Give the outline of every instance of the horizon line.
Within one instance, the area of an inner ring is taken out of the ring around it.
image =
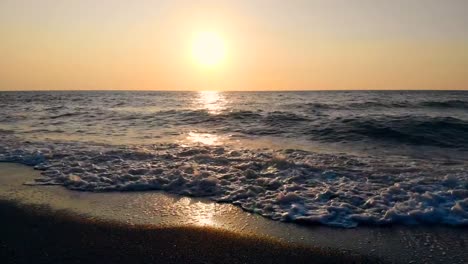
[[[295,90],[230,90],[195,90],[191,89],[183,90],[145,89],[45,89],[23,90],[0,90],[0,92],[120,92],[118,91],[125,92],[310,92],[343,91],[403,91],[468,91],[468,87],[467,89],[324,89],[302,90],[301,89]]]

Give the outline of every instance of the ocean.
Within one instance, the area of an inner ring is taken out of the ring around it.
[[[458,91],[331,91],[285,92],[204,92],[118,91],[58,91],[54,92],[0,92],[0,161],[24,163],[42,171],[42,177],[24,184],[41,185],[61,185],[72,190],[96,192],[113,191],[144,191],[159,190],[184,196],[203,197],[219,202],[235,204],[250,212],[281,221],[342,227],[355,227],[359,225],[418,224],[468,226],[468,92]]]

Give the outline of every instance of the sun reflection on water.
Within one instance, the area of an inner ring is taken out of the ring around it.
[[[225,96],[222,92],[214,91],[199,91],[196,97],[192,100],[194,109],[207,111],[211,115],[218,115],[222,113],[227,107],[228,101]],[[210,133],[201,132],[193,130],[181,141],[184,143],[192,143],[208,145],[221,145],[225,143],[229,136],[223,136]]]
[[[195,104],[197,109],[200,109],[207,110],[209,114],[211,114],[215,115],[219,114],[224,110],[226,109],[227,100],[221,92],[215,91],[202,91],[198,93],[198,96],[194,101]]]

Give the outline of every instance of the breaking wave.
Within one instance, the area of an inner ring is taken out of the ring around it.
[[[231,203],[251,212],[276,220],[344,227],[354,227],[358,225],[407,224],[443,224],[463,226],[468,225],[468,173],[463,163],[450,163],[422,160],[392,159],[366,156],[362,157],[343,154],[323,154],[291,149],[277,151],[265,150],[233,149],[223,147],[195,146],[189,147],[173,144],[126,146],[91,145],[84,143],[28,143],[17,141],[11,136],[2,135],[0,151],[0,161],[25,163],[42,171],[42,177],[28,184],[41,185],[61,185],[72,190],[87,191],[136,191],[161,190],[182,195],[207,197],[215,201]]]

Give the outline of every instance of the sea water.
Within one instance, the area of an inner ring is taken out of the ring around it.
[[[215,201],[235,204],[246,210],[276,220],[345,227],[353,227],[362,224],[429,224],[468,225],[468,92],[439,91],[227,92],[166,92],[120,91],[58,92],[0,92],[0,161],[18,162],[30,165],[42,171],[42,177],[26,184],[53,184],[80,191],[136,191],[159,190],[187,196],[206,197]]]

